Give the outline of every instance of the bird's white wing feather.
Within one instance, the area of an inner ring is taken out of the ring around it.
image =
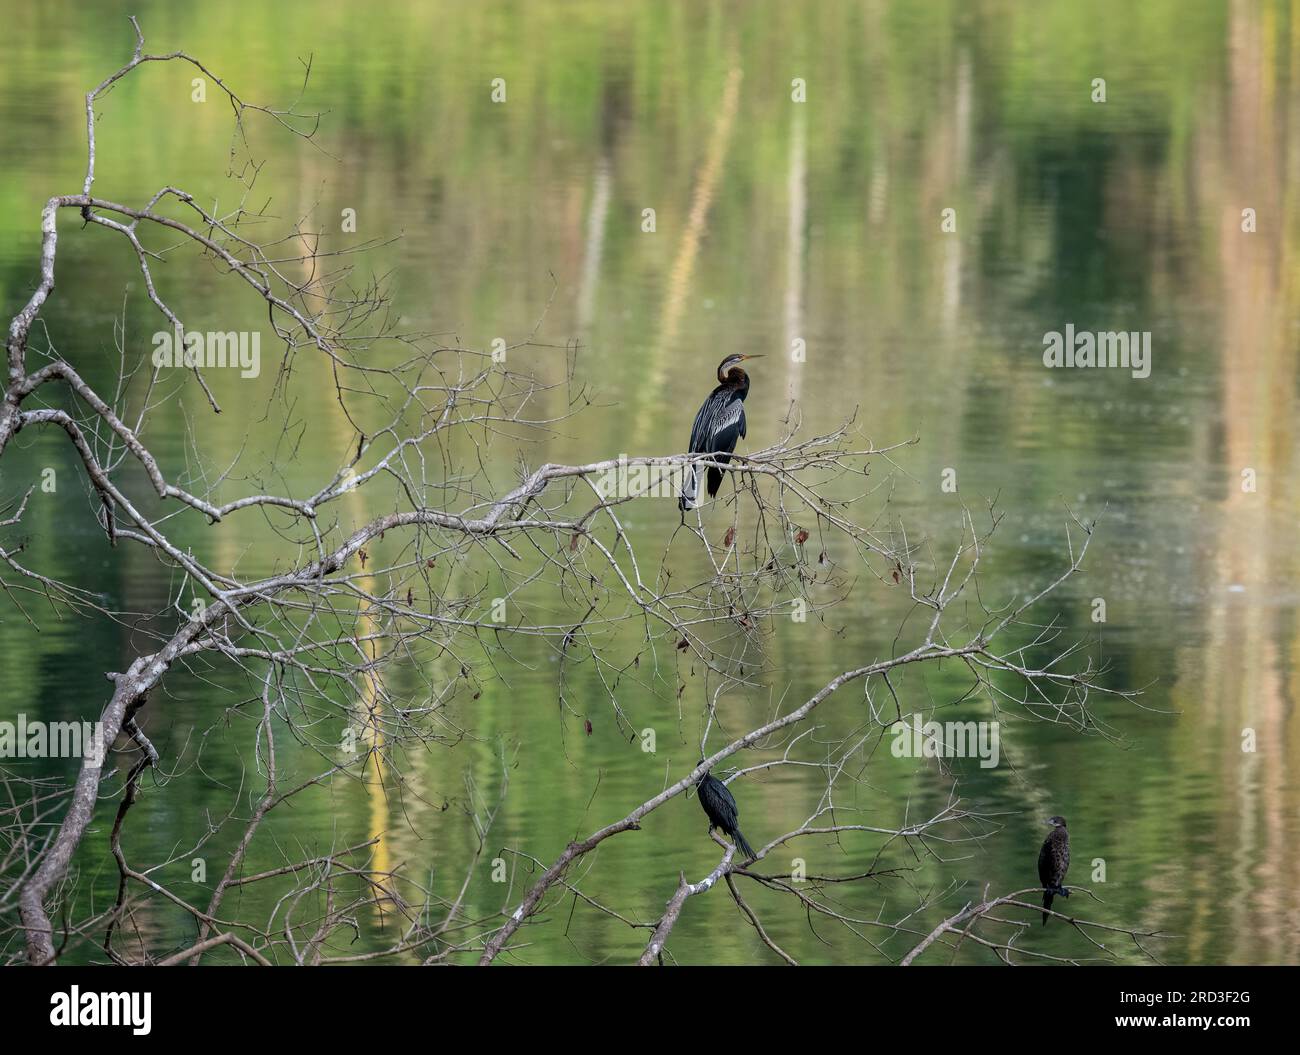
[[[692,431],[692,449],[698,452],[712,453],[714,449],[711,445],[714,439],[728,429],[735,426],[742,420],[744,413],[744,404],[742,400],[734,398],[726,401],[712,399],[703,407]]]

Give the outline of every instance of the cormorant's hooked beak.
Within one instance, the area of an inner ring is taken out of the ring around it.
[[[765,353],[760,353],[756,354],[742,354],[740,358],[745,360],[765,357]]]

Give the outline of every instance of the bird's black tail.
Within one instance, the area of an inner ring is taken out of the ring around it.
[[[1046,910],[1050,909],[1053,901],[1054,896],[1053,891],[1049,890],[1044,893],[1043,900],[1043,908]],[[1042,921],[1045,926],[1050,914],[1045,910],[1042,915]]]
[[[744,854],[747,860],[752,860],[757,856],[754,850],[750,846],[738,828],[732,832],[737,849]]]
[[[679,502],[679,510],[685,511],[696,508],[698,504],[698,467],[694,465],[688,465],[685,472]]]
[[[707,490],[710,497],[716,497],[721,485],[723,478],[723,471],[719,468],[715,466],[709,466],[707,472]],[[714,455],[719,461],[723,461],[727,460],[724,455]]]

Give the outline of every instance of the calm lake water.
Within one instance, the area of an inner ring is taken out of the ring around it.
[[[139,14],[152,50],[188,49],[257,102],[290,103],[313,56],[304,107],[327,111],[315,147],[253,120],[252,144],[266,162],[249,207],[330,225],[355,208],[360,239],[388,240],[363,267],[388,276],[403,326],[476,348],[537,337],[511,364],[558,384],[544,408],[562,414],[568,390],[590,405],[523,450],[528,464],[681,451],[718,361],[729,352],[765,353],[752,367],[748,446],[774,443],[793,399],[812,434],[853,416],[877,446],[919,439],[895,454],[887,521],[946,555],[958,541],[962,507],[1002,511],[985,574],[996,604],[1032,592],[1062,567],[1069,511],[1102,519],[1084,571],[1040,612],[1100,652],[1108,686],[1141,689],[1140,705],[1102,705],[1118,742],[1003,713],[1001,765],[953,762],[966,807],[997,815],[997,834],[925,859],[893,846],[884,859],[905,875],[839,892],[848,915],[898,917],[929,891],[922,930],[977,896],[1033,886],[1044,815],[1069,818],[1076,881],[1094,889],[1090,918],[1174,934],[1151,948],[1166,963],[1300,961],[1300,760],[1297,350],[1300,346],[1300,15],[1287,3],[954,3],[371,4],[366,19],[345,3],[5,5],[7,60],[0,68],[0,300],[10,316],[35,283],[40,207],[50,194],[79,192],[84,162],[83,92],[131,54],[127,13]],[[509,791],[488,842],[549,863],[570,839],[617,818],[689,770],[697,757],[706,680],[664,654],[616,694],[634,726],[658,731],[655,755],[627,742],[591,663],[566,672],[570,714],[560,708],[555,644],[531,638],[491,648],[453,714],[472,737],[407,759],[405,792],[341,781],[275,817],[248,859],[249,872],[281,864],[280,846],[312,849],[382,836],[382,863],[452,896],[475,844],[466,778],[494,802],[510,757]],[[148,783],[125,840],[132,861],[167,860],[257,788],[249,722],[225,716],[258,688],[216,663],[169,677],[146,714],[169,775]],[[227,377],[214,385],[226,411],[215,420],[195,389],[160,410],[148,438],[170,472],[234,461],[302,494],[330,477],[355,442],[318,367],[300,352],[294,407]],[[230,109],[215,97],[192,103],[189,72],[161,64],[129,77],[101,105],[98,194],[135,205],[168,183],[230,208]],[[179,582],[137,547],[105,545],[63,434],[26,432],[0,465],[0,497],[14,499],[47,466],[58,471],[58,493],[38,496],[22,527],[30,563],[137,613],[164,611]],[[108,694],[104,671],[123,670],[149,638],[117,622],[63,617],[25,598],[36,627],[0,597],[0,718],[94,719]],[[62,216],[58,288],[45,314],[49,341],[95,384],[111,391],[117,363],[112,326],[125,310],[128,355],[145,355],[155,324],[123,244]],[[889,654],[906,599],[865,575],[847,602],[824,619],[769,628],[762,691],[730,696],[727,729],[750,729],[778,699],[803,699],[840,671]],[[718,860],[696,801],[680,797],[601,849],[581,889],[634,920],[655,920],[681,872],[698,879]],[[640,954],[647,932],[561,898],[513,959],[528,963],[625,963]],[[859,823],[888,827],[940,808],[951,786],[935,765],[880,750],[858,796]],[[725,892],[717,889],[688,903],[668,947],[683,963],[774,961]],[[791,900],[745,888],[771,937],[803,963],[888,962],[908,945],[873,946],[826,920],[813,931]],[[1066,328],[1150,332],[1151,373],[1044,368],[1043,335]],[[747,837],[756,845],[801,823],[817,799],[803,770],[778,769],[734,784]],[[211,265],[191,258],[169,265],[160,281],[204,323],[262,314]],[[221,528],[177,524],[178,537],[208,559],[250,570],[275,561],[274,537],[256,516]],[[118,878],[106,845],[115,805],[105,800],[78,859],[76,907],[83,915],[113,898]],[[962,672],[943,668],[904,681],[906,702],[946,717],[990,718],[988,699],[965,700]],[[870,863],[881,841],[803,843],[809,872],[847,872]],[[190,918],[157,899],[136,914],[155,952],[192,943]],[[517,902],[531,873],[521,864],[508,891],[483,863],[471,886],[466,912],[485,917]],[[678,521],[671,501],[633,504],[627,526],[650,555]],[[1049,925],[1025,937],[1026,948],[1088,956],[1069,928]],[[829,733],[863,720],[861,688],[849,688],[822,713]],[[187,854],[158,873],[186,897],[207,901]],[[500,490],[514,483],[517,443],[497,439],[489,466]],[[241,919],[266,919],[282,888],[227,901]],[[238,832],[230,826],[204,848],[210,877],[220,874]],[[366,915],[355,950],[392,941],[392,921]],[[577,622],[584,609],[559,592],[541,600],[556,623]],[[286,415],[305,436],[291,459],[278,444]],[[305,777],[319,760],[286,746],[286,767]],[[505,78],[507,102],[491,101],[492,79]],[[806,103],[791,102],[792,79],[806,81]],[[1113,955],[1141,962],[1123,937]],[[960,962],[993,961],[963,946]]]

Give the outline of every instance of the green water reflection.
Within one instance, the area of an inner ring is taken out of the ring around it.
[[[266,166],[254,196],[281,218],[356,209],[361,237],[402,239],[374,253],[406,326],[477,347],[539,335],[513,366],[588,389],[592,405],[526,450],[529,464],[680,450],[716,362],[731,351],[764,352],[750,399],[750,445],[772,442],[793,399],[814,432],[854,414],[879,445],[920,437],[898,455],[891,518],[944,552],[956,542],[961,508],[996,496],[1005,517],[988,569],[1003,598],[1024,594],[1060,566],[1067,505],[1104,522],[1085,572],[1050,608],[1073,632],[1099,638],[1114,684],[1144,688],[1143,709],[1108,704],[1122,746],[1046,724],[1008,721],[998,768],[956,763],[967,803],[1004,816],[1002,832],[944,866],[897,855],[908,877],[843,893],[855,915],[901,914],[920,891],[958,886],[922,919],[932,923],[981,892],[1031,886],[1043,814],[1069,817],[1079,882],[1104,858],[1101,916],[1178,935],[1160,948],[1169,962],[1300,960],[1297,674],[1297,295],[1300,291],[1300,6],[1295,3],[954,3],[374,4],[203,4],[4,4],[8,54],[0,70],[0,294],[10,314],[35,283],[39,207],[50,194],[79,191],[84,148],[83,92],[130,53],[125,13],[138,13],[153,46],[195,51],[254,100],[291,100],[307,53],[315,56],[308,104],[329,111],[315,150],[261,122],[251,127]],[[657,754],[644,754],[618,726],[592,663],[567,670],[570,715],[558,708],[555,642],[513,641],[501,677],[484,665],[452,713],[475,737],[409,761],[405,795],[337,783],[273,818],[247,869],[279,865],[279,848],[358,844],[383,829],[386,861],[451,896],[477,839],[465,813],[467,771],[489,798],[500,785],[502,747],[517,764],[491,841],[549,862],[571,837],[617,818],[695,761],[705,677],[662,656],[617,693],[634,726],[659,730]],[[169,678],[148,725],[164,754],[202,757],[144,796],[125,844],[133,860],[159,861],[193,842],[208,813],[224,816],[253,764],[249,723],[217,717],[258,688],[217,664]],[[229,108],[190,102],[189,72],[160,65],[126,81],[102,105],[98,194],[134,204],[168,182],[229,206]],[[46,465],[68,483],[33,504],[24,524],[31,563],[140,613],[164,610],[177,583],[137,546],[106,547],[64,436],[44,431],[5,454],[0,493],[12,498]],[[107,698],[105,671],[123,669],[147,637],[116,624],[35,614],[39,632],[9,604],[0,610],[0,717],[90,718]],[[140,348],[155,327],[121,244],[62,217],[58,289],[45,316],[51,341],[97,386],[111,390],[117,363],[111,331],[127,293],[128,346]],[[867,577],[826,622],[774,625],[764,643],[767,691],[726,698],[729,731],[763,719],[775,697],[802,698],[841,669],[887,654],[905,602],[900,594]],[[602,848],[583,892],[639,921],[655,919],[681,871],[698,878],[717,860],[695,801],[680,798]],[[253,399],[230,377],[213,385],[226,410],[215,420],[195,390],[159,410],[149,438],[170,473],[186,468],[190,443],[212,464],[275,462],[286,410],[270,394]],[[646,933],[562,899],[517,956],[522,962],[627,962],[640,952]],[[300,356],[293,419],[305,438],[277,476],[300,492],[330,477],[353,442],[311,360]],[[690,903],[670,942],[682,962],[769,962],[772,958],[722,890]],[[1064,328],[1152,331],[1153,375],[1043,369],[1041,335]],[[940,807],[949,790],[932,765],[878,753],[857,803],[863,823],[887,826]],[[884,951],[755,890],[751,901],[775,941],[806,962],[882,962]],[[751,843],[799,825],[819,790],[781,769],[736,786]],[[256,326],[262,313],[210,265],[168,267],[164,291],[192,304],[192,325]],[[254,568],[278,554],[271,527],[252,517],[215,533],[198,521],[175,524],[175,540],[212,560]],[[116,890],[105,804],[79,859],[79,907],[101,906]],[[194,931],[185,914],[154,899],[135,920],[159,947],[185,947]],[[871,861],[879,841],[807,845],[808,871],[846,871]],[[911,700],[949,704],[966,690],[960,670],[942,669],[904,682]],[[650,549],[678,520],[670,502],[634,505],[628,529]],[[470,890],[467,912],[485,916],[520,896],[490,882],[486,862]],[[822,720],[842,733],[863,719],[860,692],[852,689]],[[278,891],[246,890],[240,917],[266,918]],[[365,918],[357,950],[391,941],[392,922]],[[1080,952],[1063,927],[1030,936],[1034,948]],[[187,857],[159,874],[199,902]],[[238,833],[226,829],[206,848],[218,875]],[[495,445],[494,482],[513,483],[514,450]],[[559,594],[546,600],[557,623],[583,614]],[[285,765],[306,775],[315,760],[286,746]],[[508,103],[490,102],[492,78],[506,78]],[[807,80],[808,103],[791,104],[793,77]],[[1092,598],[1107,599],[1107,623],[1090,622]],[[1258,731],[1258,753],[1242,754],[1242,728]],[[1258,231],[1242,234],[1242,208],[1256,210]],[[1094,77],[1106,78],[1107,102],[1090,101]],[[938,230],[946,208],[956,209],[957,234]],[[807,342],[806,364],[786,353],[795,337]],[[656,209],[657,231],[642,233],[643,209]],[[540,410],[564,411],[563,387]],[[958,495],[937,485],[955,467]],[[974,701],[955,714],[988,717]]]

